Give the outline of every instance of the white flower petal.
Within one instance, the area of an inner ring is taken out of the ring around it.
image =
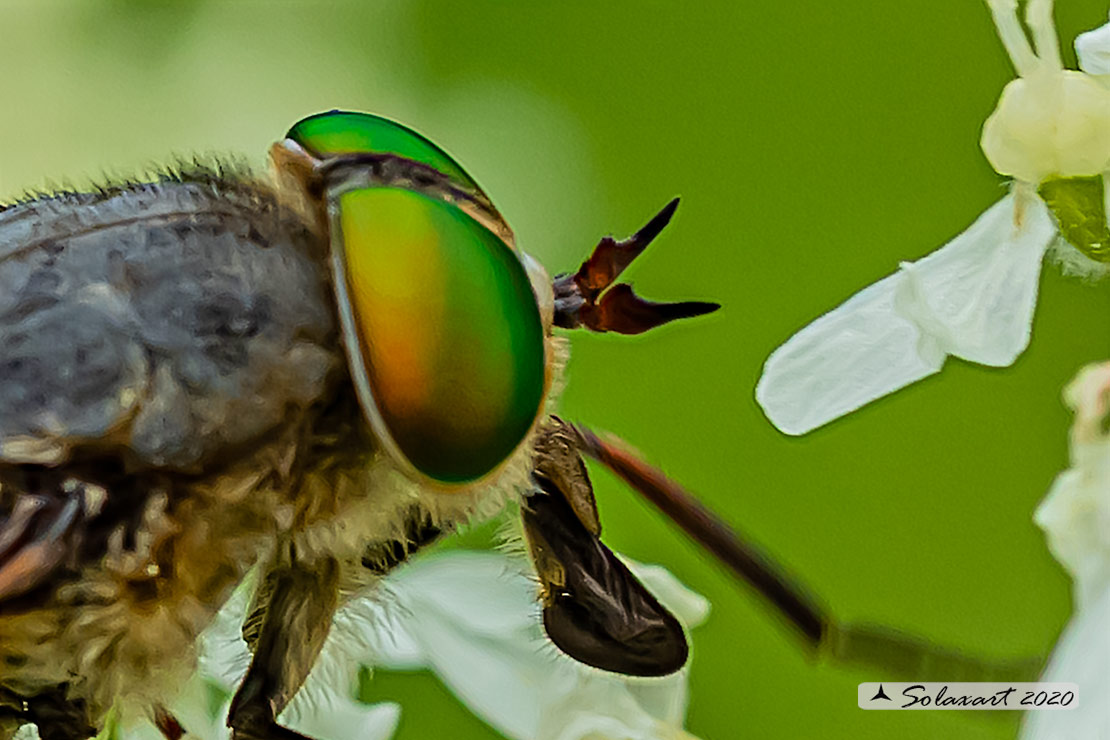
[[[544,643],[538,631],[535,581],[523,575],[505,556],[495,553],[456,551],[412,562],[390,576],[389,590],[391,595],[389,620],[407,633],[400,657],[392,639],[382,639],[375,663],[387,667],[414,667],[412,644],[419,645],[420,664],[432,670],[478,716],[510,737],[533,738],[539,730],[541,708],[546,700],[545,693],[554,683],[572,687],[575,676],[565,665],[554,664],[554,649]],[[398,666],[396,658],[401,657],[405,664]]]
[[[395,670],[419,670],[427,667],[423,646],[412,633],[409,628],[407,611],[399,608],[387,608],[381,603],[367,599],[361,599],[342,610],[336,616],[331,639],[335,641],[335,647],[326,644],[325,651],[338,650],[351,657],[356,663],[371,664]]]
[[[1021,735],[1025,740],[1070,740],[1074,738],[1110,738],[1110,713],[1102,699],[1110,694],[1110,578],[1110,435],[1105,424],[1110,417],[1110,362],[1083,368],[1065,390],[1064,399],[1076,412],[1070,435],[1072,467],[1060,475],[1035,514],[1035,522],[1045,530],[1051,551],[1074,577],[1077,609],[1057,645],[1042,680],[1078,684],[1080,692],[1076,707],[1065,712],[1029,712],[1025,717]]]
[[[251,659],[251,653],[242,636],[242,626],[245,619],[253,589],[254,572],[237,588],[198,639],[198,673],[232,690],[238,685],[247,672]]]
[[[327,705],[314,707],[312,711],[288,712],[281,718],[283,723],[291,729],[314,738],[325,740],[389,740],[393,735],[400,720],[401,708],[398,704],[387,702],[370,705],[362,705],[350,700],[337,700]]]
[[[1011,194],[990,208],[966,231],[943,248],[915,263],[915,269],[920,271],[929,306],[950,333],[952,345],[946,348],[950,354],[972,362],[1001,367],[1011,365],[1028,345],[1043,255],[1056,233],[1056,227],[1045,203],[1030,193],[1026,198],[1021,194]]]
[[[478,716],[510,737],[534,737],[538,730],[545,687],[559,680],[559,671],[552,671],[553,650],[538,634],[537,584],[504,555],[490,552],[456,551],[417,559],[395,570],[387,580],[388,597],[382,601],[361,599],[347,607],[337,621],[345,632],[370,631],[358,638],[336,640],[339,649],[353,647],[359,639],[370,651],[355,658],[380,667],[398,670],[431,669]],[[573,684],[574,674],[567,673],[561,680],[568,686]]]
[[[205,677],[198,672],[187,681],[182,691],[171,704],[170,709],[175,718],[188,730],[190,738],[201,740],[224,740],[229,737],[229,730],[226,725],[228,702],[212,712],[210,690]],[[224,687],[228,695],[230,695],[230,687]]]
[[[685,722],[689,697],[688,679],[689,665],[672,675],[656,678],[646,678],[626,677],[621,680],[623,687],[635,701],[636,705],[649,715],[663,724],[681,728]]]
[[[165,740],[164,734],[152,724],[149,722],[144,721],[128,727],[120,727],[117,735],[125,740]],[[110,739],[111,735],[107,735],[102,731],[106,739]]]
[[[604,674],[584,675],[575,691],[564,696],[547,708],[541,731],[536,740],[667,740],[693,737],[681,729],[682,719],[675,722],[660,719],[650,712],[645,712],[643,706],[623,682],[613,680]]]
[[[1069,470],[1059,475],[1050,491],[1035,513],[1034,522],[1046,532],[1050,551],[1074,578],[1076,606],[1081,610],[1110,586],[1110,533],[1106,503],[1107,493],[1110,488],[1110,463],[1103,461],[1101,472],[1093,476],[1087,471]]]
[[[412,629],[420,623],[413,614],[435,614],[449,620],[453,631],[458,635],[488,636],[504,640],[510,635],[533,635],[538,612],[538,584],[523,572],[521,565],[498,553],[456,550],[446,554],[416,559],[397,568],[383,584],[384,599],[358,599],[341,611],[336,620],[337,638],[356,659],[395,670],[409,670],[428,667],[425,647]],[[365,646],[366,652],[359,652],[358,643]],[[372,622],[377,629],[366,630]]]
[[[769,356],[756,389],[756,398],[773,424],[788,434],[803,434],[939,370],[948,354],[985,365],[1009,366],[1028,344],[1042,257],[1056,231],[1044,202],[1032,195],[1019,198],[1013,192],[992,206],[965,231],[937,251],[870,286],[800,331]]]
[[[1076,605],[1081,611],[1110,588],[1110,437],[1102,429],[1110,409],[1110,363],[1083,369],[1065,391],[1065,400],[1077,412],[1071,435],[1072,468],[1060,474],[1034,516],[1034,521],[1045,531],[1050,550],[1075,579]]]
[[[552,696],[564,692],[574,685],[575,676],[571,667],[561,663],[551,647],[539,640],[503,639],[459,631],[446,614],[433,614],[425,612],[417,616],[411,629],[421,640],[427,665],[473,713],[511,738],[536,738],[540,727],[542,709]]]
[[[537,609],[538,583],[526,571],[524,562],[515,562],[497,552],[456,550],[442,556],[417,559],[402,566],[389,579],[390,584],[403,583],[406,597],[439,604],[470,630],[480,634],[497,635],[531,628]]]
[[[522,573],[522,564],[501,554],[457,551],[416,560],[389,576],[389,598],[381,603],[361,600],[352,605],[353,613],[363,614],[362,624],[391,625],[390,632],[400,627],[404,635],[398,643],[384,634],[363,640],[378,656],[368,656],[378,665],[410,668],[419,663],[433,670],[472,712],[508,737],[518,740],[597,740],[604,738],[639,740],[685,737],[681,729],[686,707],[686,671],[660,679],[631,679],[586,667],[560,654],[543,636],[536,602],[537,586],[533,578]],[[708,604],[659,566],[632,565],[662,601],[696,624],[707,614]],[[352,646],[353,640],[341,640],[339,644]]]
[[[756,398],[771,422],[784,433],[795,435],[804,434],[899,388],[939,371],[945,358],[933,347],[919,346],[919,333],[912,323],[894,313],[895,290],[904,279],[904,274],[896,273],[858,293],[840,306],[803,329],[769,356],[756,389]]]
[[[1107,627],[1110,622],[1110,589],[1104,591],[1074,616],[1059,640],[1041,681],[1076,683],[1080,691],[1075,708],[1064,711],[1034,711],[1026,713],[1020,737],[1024,740],[1075,740],[1085,738],[1110,738],[1110,716],[1105,699],[1110,693],[1110,633]]]
[[[1110,24],[1106,24],[1100,27],[1078,35],[1074,43],[1080,69],[1088,74],[1097,75],[1105,75],[1110,74]]]

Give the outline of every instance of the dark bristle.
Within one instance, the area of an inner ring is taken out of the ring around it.
[[[29,189],[10,201],[0,202],[0,211],[38,201],[51,200],[64,204],[89,205],[126,192],[135,192],[145,190],[163,183],[193,183],[212,187],[220,192],[237,192],[255,180],[250,168],[242,158],[190,157],[177,156],[169,164],[156,166],[147,172],[132,176],[117,177],[112,175],[106,175],[90,184],[82,187],[64,186]]]

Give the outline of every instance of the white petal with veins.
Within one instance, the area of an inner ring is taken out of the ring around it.
[[[289,728],[311,737],[326,740],[389,740],[393,735],[400,720],[401,708],[397,703],[387,702],[370,705],[359,704],[344,697],[323,706],[314,707],[312,711],[305,711],[284,720]]]
[[[787,434],[802,434],[940,370],[948,354],[985,365],[1009,366],[1028,344],[1042,258],[1056,231],[1044,202],[1028,192],[1014,192],[993,205],[965,231],[937,251],[874,284],[801,330],[769,357],[756,390],[757,399],[772,423]]]
[[[1078,35],[1074,43],[1080,69],[1089,74],[1096,75],[1105,75],[1110,74],[1110,24],[1106,24],[1098,28]]]
[[[1103,429],[1110,416],[1110,363],[1084,368],[1065,391],[1065,401],[1077,411],[1071,434],[1071,451],[1072,467],[1058,476],[1051,489],[1036,511],[1034,521],[1045,531],[1050,550],[1075,579],[1076,609],[1083,610],[1110,589],[1110,436]]]
[[[1061,712],[1028,712],[1020,736],[1025,740],[1065,740],[1110,737],[1110,712],[1104,698],[1110,694],[1110,565],[1110,433],[1106,430],[1110,415],[1110,362],[1084,368],[1064,392],[1065,401],[1077,412],[1070,436],[1071,468],[1059,476],[1033,518],[1045,532],[1051,551],[1074,578],[1076,611],[1057,644],[1051,660],[1041,680],[1076,683],[1081,691],[1076,708]]]

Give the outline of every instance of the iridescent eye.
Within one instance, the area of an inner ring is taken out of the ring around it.
[[[420,472],[443,483],[461,483],[481,478],[502,463],[522,441],[535,419],[544,391],[544,346],[539,311],[526,274],[514,252],[498,238],[453,205],[400,187],[352,190],[339,197],[339,218],[347,284],[357,340],[375,410],[402,454]]]
[[[512,456],[536,421],[546,392],[545,329],[522,256],[474,215],[489,215],[489,222],[501,223],[469,176],[437,146],[398,124],[365,114],[335,112],[306,119],[293,127],[289,136],[313,156],[323,159],[361,153],[386,153],[439,170],[476,194],[474,202],[442,185],[405,177],[395,183],[366,171],[353,180],[348,171],[327,182],[333,270],[348,355],[360,400],[373,429],[404,467],[449,489],[485,479]]]
[[[360,153],[390,154],[426,165],[475,191],[479,190],[478,186],[456,161],[439,147],[417,132],[391,120],[370,114],[335,110],[302,119],[289,130],[287,138],[294,140],[311,154],[322,158],[339,154]]]

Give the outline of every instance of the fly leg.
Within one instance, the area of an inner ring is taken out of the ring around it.
[[[307,740],[306,736],[278,725],[276,719],[299,689],[310,671],[326,639],[338,601],[338,564],[331,558],[308,565],[296,564],[271,570],[263,587],[268,596],[251,666],[230,707],[228,722],[234,740]]]

